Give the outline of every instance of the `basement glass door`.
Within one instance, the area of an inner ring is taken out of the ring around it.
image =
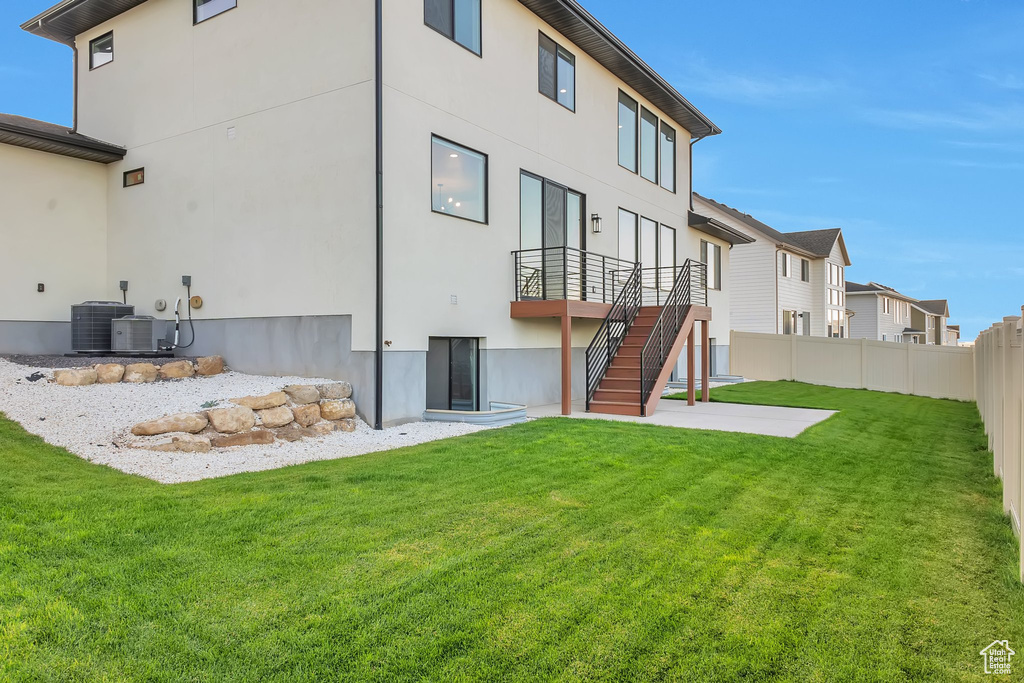
[[[479,411],[479,340],[475,338],[430,338],[427,356],[426,399],[426,407],[431,410]]]
[[[584,214],[585,196],[557,183],[523,171],[521,175],[521,250],[542,250],[524,254],[522,261],[525,272],[520,274],[524,298],[538,298],[548,300],[583,299],[585,290],[583,257],[581,251],[584,241]]]

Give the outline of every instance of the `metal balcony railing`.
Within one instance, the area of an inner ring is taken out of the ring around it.
[[[538,249],[514,251],[514,301],[570,300],[611,304],[634,271],[635,263],[570,247],[553,247]]]

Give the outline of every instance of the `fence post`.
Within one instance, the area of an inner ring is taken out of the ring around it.
[[[866,371],[868,363],[867,356],[867,338],[860,338],[860,388],[867,389],[867,375]]]
[[[790,335],[791,356],[790,359],[790,368],[789,379],[795,381],[797,377],[797,366],[798,360],[797,339],[798,337],[795,333]]]
[[[914,380],[913,357],[913,350],[912,348],[913,344],[906,344],[907,348],[907,361],[906,359],[907,366],[905,379],[907,394],[914,395]]]
[[[1017,470],[1018,480],[1017,484],[1018,520],[1020,525],[1018,531],[1019,552],[1020,558],[1019,564],[1020,580],[1024,583],[1024,510],[1019,509],[1024,506],[1024,336],[1022,336],[1022,346],[1019,351],[1021,362],[1021,373],[1013,380],[1017,382],[1022,396],[1019,409],[1015,417],[1020,427],[1017,451],[1014,455],[1017,460]],[[1024,324],[1024,305],[1021,309],[1021,319]]]

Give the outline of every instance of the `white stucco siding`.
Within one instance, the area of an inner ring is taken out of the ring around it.
[[[107,296],[117,296],[116,280],[130,280],[129,298],[139,313],[170,317],[153,309],[155,300],[182,297],[181,275],[193,277],[192,293],[203,297],[204,306],[192,313],[199,319],[352,314],[353,350],[373,349],[375,221],[373,66],[373,6],[300,0],[289,4],[285,21],[278,2],[251,0],[193,27],[190,4],[169,0],[151,0],[80,36],[80,132],[129,147],[125,161],[110,166],[106,194],[109,201]],[[88,41],[111,30],[114,34],[114,61],[91,72],[88,67]],[[145,184],[123,189],[122,172],[144,166]]]
[[[587,55],[515,0],[484,3],[481,58],[424,25],[419,5],[415,12],[402,5],[385,4],[384,114],[385,118],[386,335],[399,350],[424,350],[430,335],[485,337],[488,348],[557,348],[559,331],[555,320],[525,322],[509,318],[509,303],[514,294],[512,252],[520,248],[520,169],[545,177],[585,195],[586,248],[593,253],[618,256],[618,211],[620,207],[676,229],[676,263],[700,256],[685,222],[688,206],[688,132],[629,89]],[[620,87],[677,130],[676,193],[670,192],[617,165],[617,98]],[[431,212],[430,142],[432,133],[488,155],[488,225]],[[540,30],[575,55],[576,109],[572,112],[538,92],[538,34]],[[590,343],[596,324],[574,322],[574,346],[585,346]],[[591,233],[590,214],[603,217],[603,233]]]
[[[106,168],[101,164],[0,144],[0,231],[3,245],[0,254],[0,321],[69,321],[70,306],[88,299],[102,299],[108,292],[106,261]],[[37,292],[37,284],[44,284],[44,293]]]

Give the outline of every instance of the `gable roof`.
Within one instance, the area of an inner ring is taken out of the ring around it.
[[[718,134],[722,131],[673,87],[582,7],[577,0],[518,0],[526,7],[570,40],[609,71],[683,127],[695,138]],[[21,25],[26,31],[70,46],[74,45],[75,37],[147,1],[145,0],[63,0]]]
[[[66,127],[46,122],[8,114],[0,114],[0,143],[106,164],[119,161],[125,156],[126,152],[124,148],[73,132]]]
[[[866,284],[861,284],[847,280],[845,284],[847,295],[867,294],[882,295],[887,296],[916,304],[918,300],[903,294],[892,288],[873,281]]]
[[[844,262],[847,266],[851,265],[841,228],[834,228],[783,233],[756,219],[752,216],[727,205],[703,196],[694,191],[694,197],[719,210],[752,229],[757,231],[778,245],[805,256],[816,258],[827,258],[838,240],[843,256]]]
[[[948,300],[921,300],[916,303],[916,306],[923,311],[932,315],[935,315],[943,317],[949,317]]]

